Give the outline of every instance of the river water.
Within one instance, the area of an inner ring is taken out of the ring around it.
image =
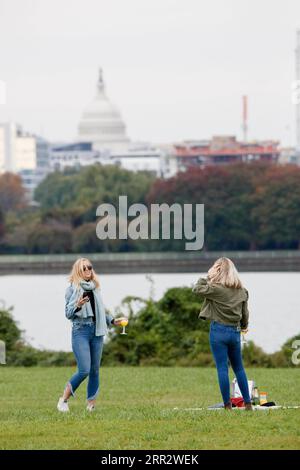
[[[66,275],[9,275],[0,277],[0,299],[4,302],[6,307],[13,306],[13,314],[19,325],[25,332],[25,338],[33,345],[37,347],[58,350],[71,350],[70,339],[70,323],[64,316],[64,293],[68,283]],[[243,283],[249,291],[250,297],[249,302],[250,318],[249,331],[247,338],[252,340],[267,352],[273,352],[279,349],[286,340],[300,332],[300,272],[256,272],[240,274]],[[168,288],[180,286],[191,286],[202,274],[196,273],[164,274],[151,274],[152,284],[145,274],[138,274],[104,275],[100,276],[103,300],[106,306],[114,315],[114,310],[121,302],[124,297],[129,295],[148,297],[153,286],[154,298],[159,299]],[[195,328],[199,320],[195,317]]]

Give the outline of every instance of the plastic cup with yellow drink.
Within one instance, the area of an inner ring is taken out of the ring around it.
[[[119,334],[126,335],[128,334],[125,332],[125,328],[128,324],[128,319],[126,317],[122,317],[120,320],[120,326],[122,326],[122,328],[123,328],[121,333]]]

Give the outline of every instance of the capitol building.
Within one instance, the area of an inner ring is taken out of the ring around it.
[[[92,142],[94,150],[102,150],[107,149],[111,151],[125,149],[129,143],[129,140],[126,134],[126,126],[117,107],[113,105],[106,95],[102,69],[100,67],[95,98],[89,103],[83,111],[78,128],[78,140],[81,142]]]
[[[97,163],[104,164],[113,164],[125,169],[132,171],[149,171],[158,176],[162,176],[162,171],[164,152],[160,149],[148,143],[140,142],[132,142],[128,137],[126,131],[126,126],[119,110],[110,100],[106,93],[102,69],[100,68],[99,72],[95,97],[83,110],[82,114],[79,121],[77,137],[75,141],[67,144],[59,145],[53,145],[50,158],[52,170],[62,171],[67,167],[81,167]]]

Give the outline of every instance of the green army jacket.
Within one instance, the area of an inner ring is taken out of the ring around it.
[[[212,320],[224,324],[235,326],[239,326],[243,329],[247,329],[249,320],[248,301],[248,291],[244,288],[236,288],[226,287],[220,284],[211,284],[204,278],[200,278],[193,288],[194,292],[204,297],[204,302],[201,310],[199,314],[199,318]]]

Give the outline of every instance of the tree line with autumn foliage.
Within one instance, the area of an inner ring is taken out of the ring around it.
[[[0,174],[0,253],[33,254],[51,253],[157,251],[184,251],[185,240],[148,240],[99,240],[96,235],[96,225],[99,219],[96,215],[96,208],[103,203],[111,203],[117,208],[119,195],[128,195],[128,206],[134,203],[142,203],[146,205],[166,203],[170,206],[174,203],[185,204],[205,204],[205,250],[253,250],[300,249],[300,168],[293,165],[278,165],[258,162],[223,166],[214,166],[203,168],[191,168],[169,179],[159,179],[149,172],[134,173],[115,166],[92,165],[78,170],[69,168],[62,172],[51,173],[35,190],[35,204],[31,204],[27,201],[20,177],[10,173]]]

